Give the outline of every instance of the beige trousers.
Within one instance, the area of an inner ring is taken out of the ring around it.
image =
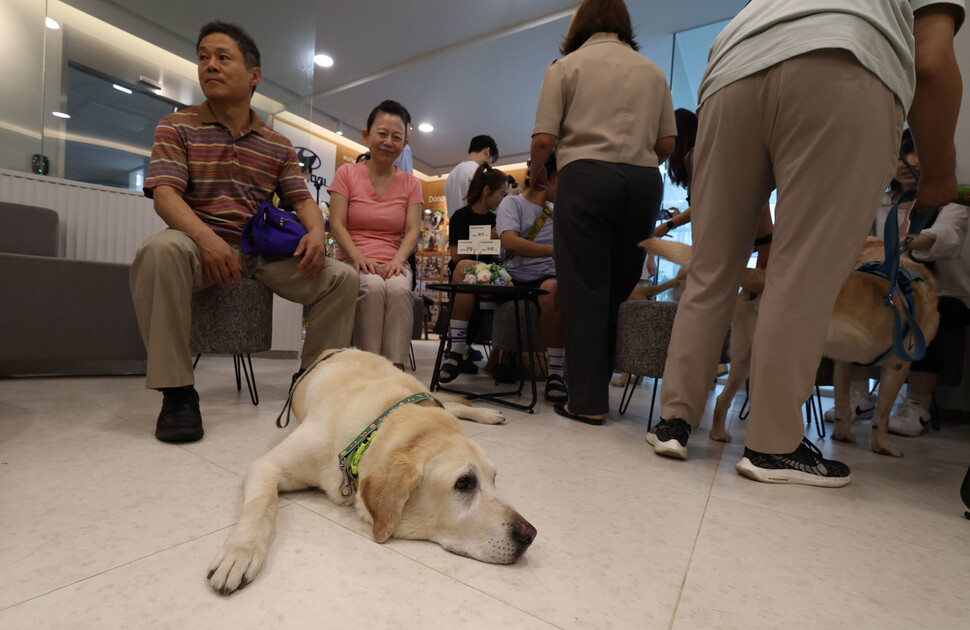
[[[353,336],[354,347],[383,356],[395,363],[402,365],[408,361],[412,329],[414,299],[411,289],[411,271],[405,276],[394,276],[385,280],[378,275],[362,273],[358,275],[359,287]],[[353,267],[346,265],[350,269],[353,274]]]
[[[148,353],[146,387],[155,389],[195,384],[189,344],[192,292],[211,285],[204,272],[195,242],[183,232],[167,229],[146,239],[137,252],[130,270],[130,286],[139,327]],[[298,270],[299,258],[273,259],[247,256],[234,246],[244,277],[255,279],[281,297],[310,307],[301,364],[305,369],[326,349],[349,346],[354,323],[354,307],[358,286],[353,270],[329,258],[317,276],[305,277]]]
[[[745,445],[762,453],[792,453],[804,436],[801,406],[812,393],[828,323],[837,294],[853,266],[874,217],[881,196],[894,172],[903,120],[902,108],[891,91],[847,52],[829,49],[798,56],[723,88],[706,100],[699,112],[700,127],[694,154],[692,225],[694,252],[685,291],[676,315],[661,391],[661,417],[683,419],[696,427],[702,418],[723,341],[728,330],[743,268],[750,254],[759,218],[773,188],[778,190],[774,232],[764,294],[754,337],[751,371],[751,410]]]

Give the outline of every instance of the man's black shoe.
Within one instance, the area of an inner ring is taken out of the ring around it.
[[[163,405],[157,421],[155,435],[158,440],[171,443],[180,443],[193,442],[201,439],[204,434],[199,405],[199,396],[193,385],[179,388],[163,388]]]

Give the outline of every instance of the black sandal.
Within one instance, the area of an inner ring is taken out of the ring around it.
[[[456,379],[460,373],[476,374],[478,370],[477,366],[468,358],[461,354],[454,352],[448,352],[445,361],[443,361],[439,369],[438,379],[439,383],[449,383]]]
[[[596,426],[600,426],[604,424],[604,418],[591,418],[572,413],[566,407],[566,403],[556,403],[554,406],[555,413],[561,416],[584,423]]]
[[[550,402],[557,403],[564,403],[569,399],[567,387],[562,377],[557,374],[550,374],[546,380],[545,387],[545,399]]]

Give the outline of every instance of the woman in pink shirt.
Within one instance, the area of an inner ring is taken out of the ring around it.
[[[423,198],[420,183],[413,175],[401,171],[393,164],[402,151],[407,141],[409,115],[406,109],[395,101],[385,100],[371,112],[362,135],[371,157],[366,161],[340,166],[328,191],[331,195],[330,212],[331,229],[338,246],[336,258],[355,267],[360,281],[353,337],[355,347],[385,356],[401,369],[408,355],[412,324],[413,300],[411,289],[412,271],[406,261],[415,248],[418,239]]]

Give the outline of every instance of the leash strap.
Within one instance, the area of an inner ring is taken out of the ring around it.
[[[391,406],[366,427],[338,456],[339,469],[343,473],[344,479],[341,485],[340,492],[343,497],[349,497],[358,490],[358,464],[364,452],[368,448],[376,433],[387,416],[397,408],[405,404],[416,404],[425,400],[433,400],[438,407],[444,407],[433,395],[427,392],[419,392],[404,398]]]
[[[302,381],[317,365],[343,351],[345,349],[339,349],[321,357],[316,360],[302,373],[296,378],[292,384],[283,408],[277,418],[276,423],[277,427],[281,429],[287,427],[290,421],[290,413],[292,409],[292,401],[295,390]],[[282,420],[285,413],[285,421]]]
[[[900,205],[915,198],[916,190],[907,190],[899,197],[888,213],[884,227],[885,262],[877,269],[889,279],[889,291],[883,302],[892,309],[894,321],[893,350],[903,361],[917,361],[925,355],[926,347],[925,338],[915,319],[915,307],[912,296],[911,282],[905,278],[900,281],[899,271],[901,254],[899,239],[898,211]],[[910,233],[918,233],[929,217],[927,212],[927,216],[918,215],[910,227]],[[895,305],[895,295],[898,291],[906,303]],[[907,334],[912,338],[912,354],[907,347],[906,338]]]
[[[534,241],[546,221],[552,217],[553,212],[548,204],[544,204],[542,212],[528,232],[523,238],[529,241]],[[514,256],[508,254],[508,259],[511,260]]]

